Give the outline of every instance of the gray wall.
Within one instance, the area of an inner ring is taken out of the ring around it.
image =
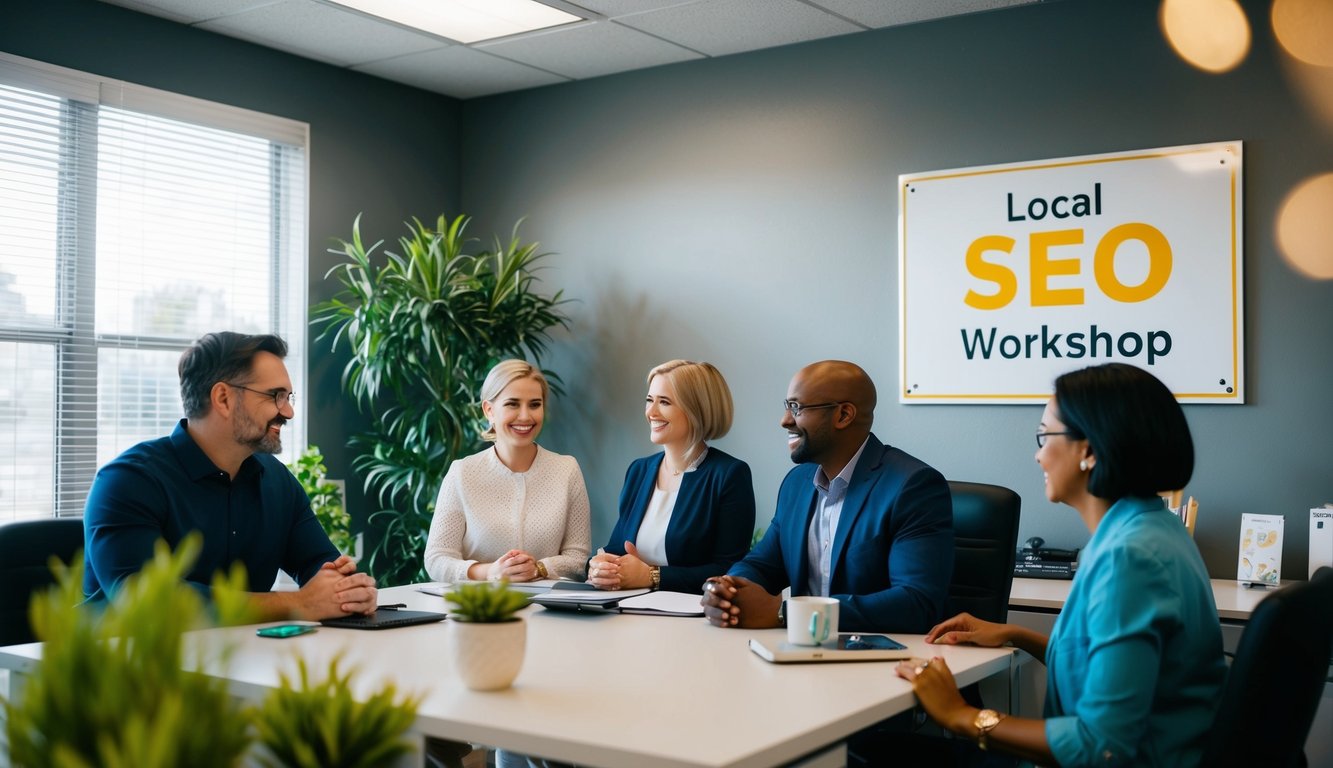
[[[402,222],[415,215],[429,221],[438,213],[458,211],[459,101],[330,66],[92,0],[6,0],[0,7],[0,50],[70,68],[306,122],[310,125],[309,180],[310,305],[331,297],[335,286],[322,278],[336,260],[326,252],[332,237],[350,238],[352,221],[361,212],[363,230],[392,241],[403,231]],[[351,477],[351,457],[344,443],[364,422],[340,394],[339,377],[343,363],[310,337],[310,396],[305,397],[308,439],[324,451],[332,477]],[[360,517],[370,506],[362,498],[359,481],[349,482],[349,508]]]
[[[544,444],[579,457],[593,498],[595,540],[608,535],[624,470],[631,458],[651,452],[641,411],[646,370],[674,356],[714,361],[728,378],[737,400],[736,424],[718,446],[750,462],[763,524],[768,524],[779,480],[789,468],[778,404],[795,369],[815,359],[844,358],[864,365],[880,386],[875,432],[955,478],[1006,484],[1024,498],[1023,538],[1039,533],[1054,545],[1082,546],[1088,535],[1072,510],[1045,501],[1032,438],[1041,410],[1038,406],[904,406],[897,404],[897,175],[908,172],[1223,140],[1245,140],[1245,277],[1249,405],[1186,407],[1198,450],[1197,471],[1187,490],[1202,501],[1196,537],[1214,577],[1234,577],[1240,513],[1286,513],[1285,575],[1305,578],[1308,508],[1333,499],[1333,289],[1297,275],[1283,263],[1274,246],[1274,213],[1283,196],[1306,175],[1333,170],[1333,128],[1312,115],[1288,79],[1261,4],[1248,4],[1255,46],[1241,67],[1222,76],[1199,73],[1174,55],[1156,26],[1157,2],[1088,2],[1068,0],[637,72],[463,103],[461,202],[480,217],[475,232],[501,231],[526,214],[525,233],[556,253],[544,280],[575,298],[572,327],[548,362],[565,378],[569,395],[553,404]]]
[[[1241,512],[1287,513],[1286,573],[1304,577],[1307,509],[1333,499],[1333,397],[1333,291],[1286,268],[1274,246],[1274,214],[1284,194],[1309,174],[1333,170],[1333,126],[1311,114],[1266,26],[1266,4],[1249,4],[1255,46],[1241,68],[1222,76],[1200,74],[1175,57],[1157,30],[1155,1],[1050,3],[631,73],[461,103],[88,0],[11,0],[0,7],[0,50],[311,123],[311,301],[328,298],[326,238],[345,235],[361,210],[368,235],[395,239],[405,218],[462,210],[477,215],[472,234],[503,232],[526,214],[525,234],[557,252],[544,279],[573,298],[573,324],[548,362],[563,374],[570,394],[555,404],[544,443],[581,459],[593,494],[595,539],[608,535],[623,471],[631,458],[651,452],[640,410],[646,370],[677,356],[715,361],[730,380],[739,406],[733,433],[716,444],[751,463],[764,525],[788,463],[777,404],[793,371],[811,360],[839,356],[862,363],[881,386],[878,435],[938,466],[949,477],[1007,484],[1024,496],[1023,538],[1038,533],[1054,545],[1079,546],[1087,537],[1071,511],[1044,501],[1031,436],[1041,409],[1034,406],[899,406],[896,401],[896,177],[905,172],[1230,139],[1246,141],[1245,237],[1248,406],[1186,406],[1200,454],[1190,491],[1203,501],[1197,537],[1214,577],[1233,576]],[[351,471],[343,442],[361,422],[337,392],[338,361],[312,346],[310,438],[326,450],[335,475]]]

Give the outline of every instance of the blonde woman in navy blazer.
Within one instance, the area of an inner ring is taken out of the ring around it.
[[[724,378],[712,364],[673,359],[649,371],[645,413],[651,442],[663,446],[662,452],[633,461],[627,472],[619,503],[619,517],[605,548],[589,562],[589,582],[602,589],[657,588],[671,591],[700,593],[705,579],[743,558],[749,549],[755,520],[755,503],[749,465],[705,443],[728,433],[732,420],[732,397]]]

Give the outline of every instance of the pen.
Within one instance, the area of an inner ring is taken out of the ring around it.
[[[396,610],[407,607],[405,603],[398,603],[394,604],[377,605],[377,610]]]

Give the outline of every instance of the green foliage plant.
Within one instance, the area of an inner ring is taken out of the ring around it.
[[[406,695],[400,701],[395,688],[391,683],[364,701],[356,701],[351,682],[354,671],[339,672],[340,657],[334,657],[329,664],[327,675],[322,681],[313,683],[305,659],[298,659],[299,685],[294,684],[286,673],[280,674],[281,685],[270,692],[254,714],[259,743],[268,751],[258,757],[259,764],[273,768],[372,768],[391,764],[414,749],[413,742],[402,738],[414,722],[420,698]]]
[[[288,468],[298,480],[309,498],[312,510],[335,547],[342,553],[352,554],[355,544],[351,529],[350,515],[345,508],[341,487],[327,479],[328,471],[321,452],[318,447],[311,445],[306,448]]]
[[[443,597],[451,606],[447,613],[450,620],[471,623],[498,623],[513,620],[515,613],[528,605],[529,599],[524,594],[509,588],[507,579],[496,582],[479,582],[458,584]]]
[[[343,389],[371,419],[371,428],[348,441],[356,452],[353,467],[364,476],[366,488],[384,506],[368,519],[377,536],[370,544],[366,567],[383,587],[426,580],[422,561],[436,494],[452,459],[481,450],[482,417],[476,395],[490,367],[506,358],[523,358],[540,362],[554,327],[567,325],[561,292],[548,296],[537,291],[538,244],[521,242],[516,224],[507,243],[496,239],[493,249],[472,254],[464,252],[476,242],[463,236],[470,218],[441,216],[432,227],[414,219],[398,242],[398,251],[375,255],[382,241],[366,247],[360,233],[360,216],[354,221],[351,241],[340,240],[332,252],[345,258],[325,275],[342,283],[340,293],[312,308],[313,323],[335,353],[344,349],[351,355],[341,377]],[[558,392],[560,378],[547,370],[546,375]]]
[[[228,624],[252,621],[242,568],[213,580],[213,616],[201,595],[182,581],[202,546],[199,534],[191,534],[173,554],[163,541],[158,543],[153,557],[138,574],[128,577],[102,612],[78,605],[82,600],[83,556],[75,556],[73,567],[51,560],[59,582],[49,592],[34,597],[30,615],[37,635],[44,642],[43,657],[26,680],[17,702],[5,702],[7,739],[13,766],[69,768],[146,768],[236,766],[251,743],[245,709],[228,691],[226,680],[184,669],[185,631],[209,626],[214,618]]]

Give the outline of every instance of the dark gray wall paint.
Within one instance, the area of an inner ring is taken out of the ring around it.
[[[844,358],[861,363],[880,385],[876,432],[955,478],[1006,484],[1024,497],[1023,537],[1039,534],[1056,546],[1082,546],[1088,535],[1072,510],[1045,501],[1032,436],[1042,409],[1036,406],[902,406],[897,404],[897,175],[917,171],[1234,139],[1245,140],[1245,274],[1249,405],[1186,407],[1198,450],[1197,471],[1187,490],[1202,501],[1196,538],[1214,577],[1234,577],[1241,512],[1287,514],[1284,575],[1306,577],[1308,508],[1333,499],[1333,354],[1333,291],[1288,269],[1274,245],[1274,216],[1284,195],[1309,174],[1333,171],[1333,128],[1308,110],[1267,27],[1266,4],[1247,4],[1255,44],[1242,66],[1227,75],[1202,74],[1175,56],[1157,27],[1157,3],[1067,0],[636,72],[463,103],[461,193],[465,209],[478,215],[476,232],[502,231],[526,214],[525,232],[556,253],[543,279],[573,298],[573,323],[547,362],[565,377],[568,394],[552,406],[544,443],[580,458],[592,496],[597,544],[609,533],[624,469],[632,458],[652,451],[640,411],[648,368],[674,356],[713,361],[728,378],[737,401],[737,423],[718,445],[752,464],[762,524],[768,524],[779,480],[789,467],[778,403],[794,370],[815,359]]]
[[[350,238],[353,219],[361,212],[364,231],[393,241],[403,229],[402,222],[414,216],[431,221],[437,213],[458,211],[459,101],[91,0],[7,0],[0,9],[0,50],[57,65],[306,122],[310,125],[309,180],[310,305],[329,298],[336,287],[322,278],[336,260],[326,252],[332,237]],[[309,339],[311,396],[306,398],[308,439],[323,449],[333,477],[352,477],[350,453],[343,444],[363,423],[355,408],[340,395],[339,377],[345,358],[336,359],[313,337]],[[349,508],[360,518],[368,507],[359,490],[360,480],[349,481]]]

